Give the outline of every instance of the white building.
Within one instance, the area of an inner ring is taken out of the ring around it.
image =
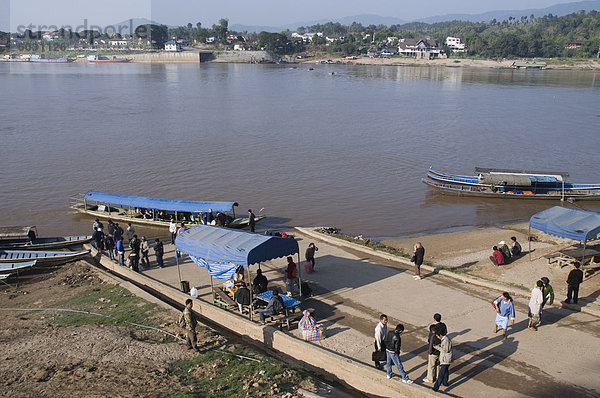
[[[165,51],[178,52],[182,51],[181,46],[177,41],[173,40],[165,42],[165,43],[164,47]]]
[[[465,44],[461,42],[460,38],[452,37],[447,37],[445,43],[448,48],[454,52],[464,52],[465,50]]]

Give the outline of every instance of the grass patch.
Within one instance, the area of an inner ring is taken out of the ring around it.
[[[171,397],[181,398],[186,397],[217,397],[280,396],[287,392],[294,393],[299,385],[306,383],[311,383],[311,377],[300,371],[288,368],[286,364],[265,356],[247,347],[237,347],[232,350],[213,350],[200,354],[192,360],[179,361],[174,363],[169,369],[169,373],[178,377],[181,383],[190,387],[190,391],[173,394]],[[260,360],[262,362],[257,362],[236,357],[235,354]]]
[[[336,233],[328,234],[328,236],[332,236],[339,239],[364,246],[375,250],[380,251],[397,256],[409,259],[412,257],[408,254],[403,251],[404,250],[399,250],[374,241],[355,238],[347,235]],[[314,231],[319,232],[318,229]]]
[[[53,326],[80,326],[87,325],[120,326],[129,325],[125,322],[137,323],[152,326],[158,326],[152,324],[152,318],[158,317],[165,310],[132,294],[127,290],[117,285],[104,285],[104,286],[91,289],[63,301],[55,303],[53,307],[93,312],[111,316],[111,318],[82,313],[60,312],[49,322]]]

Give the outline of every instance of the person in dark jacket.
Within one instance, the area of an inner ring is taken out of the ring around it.
[[[92,238],[98,251],[98,252],[102,253],[104,249],[104,234],[102,228],[98,227],[94,232],[92,236]]]
[[[318,251],[318,247],[316,247],[314,243],[311,242],[306,250],[305,255],[306,261],[311,263],[313,272],[315,272],[314,268],[315,266],[315,252]]]
[[[214,220],[214,216],[211,208],[209,211],[205,213],[203,213],[202,218],[203,224],[207,225],[211,225],[212,221]]]
[[[436,381],[440,366],[439,361],[440,352],[432,347],[441,343],[440,342],[436,335],[436,329],[439,328],[446,332],[447,328],[445,324],[440,320],[442,319],[441,314],[437,313],[433,317],[436,323],[430,325],[429,329],[428,342],[428,361],[427,376],[422,381],[428,383],[433,383]]]
[[[258,268],[256,277],[254,278],[252,288],[253,286],[253,291],[257,294],[262,293],[267,291],[268,281],[266,277],[262,274],[262,270]]]
[[[112,236],[110,234],[106,234],[104,240],[104,245],[107,251],[110,260],[114,261],[115,259],[115,253],[114,251],[115,247],[115,243]]]
[[[124,231],[123,228],[120,227],[118,223],[115,223],[115,227],[113,237],[114,241],[116,242],[122,238],[123,236]]]
[[[566,303],[571,303],[571,299],[575,305],[578,301],[579,285],[582,283],[584,275],[580,268],[580,262],[574,262],[573,265],[574,268],[571,270],[568,276],[567,283],[568,287]]]
[[[256,224],[255,216],[251,209],[249,209],[248,212],[249,218],[249,222],[250,232],[255,232],[255,222]]]
[[[388,331],[385,339],[385,343],[387,360],[386,366],[387,378],[389,379],[393,376],[392,369],[392,362],[395,364],[399,372],[403,382],[407,384],[412,384],[413,382],[408,376],[404,370],[400,359],[401,339],[400,334],[404,331],[404,327],[402,324],[398,324],[394,330]]]
[[[411,261],[415,263],[415,274],[414,278],[417,280],[421,280],[420,270],[420,266],[422,265],[424,257],[425,250],[421,243],[422,242],[417,242],[414,247],[414,253],[411,259]]]
[[[130,242],[130,248],[132,252],[131,252],[129,256],[131,263],[131,269],[137,272],[139,271],[139,265],[140,253],[141,243],[136,234],[134,234],[131,239]]]
[[[238,305],[240,312],[243,312],[243,306],[249,306],[250,304],[251,299],[251,295],[250,291],[246,285],[246,283],[242,281],[240,284],[239,288],[237,290],[234,295],[234,299],[238,304]]]
[[[163,244],[158,237],[155,240],[154,250],[158,267],[161,268],[165,267],[164,266],[163,259],[164,252],[164,248]]]
[[[511,252],[513,257],[519,256],[522,252],[522,248],[518,241],[517,240],[514,236],[510,238],[512,243]]]
[[[284,309],[284,305],[283,300],[279,295],[278,289],[273,288],[272,292],[272,296],[268,303],[266,308],[260,312],[259,317],[260,315],[260,321],[263,325],[265,322],[265,317],[268,316],[280,313]]]

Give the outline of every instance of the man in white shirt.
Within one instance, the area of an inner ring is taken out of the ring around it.
[[[541,310],[543,302],[543,295],[542,291],[543,287],[543,282],[539,279],[536,284],[536,287],[532,289],[530,302],[529,303],[529,322],[528,329],[533,331],[537,331],[537,326],[539,323]]]
[[[175,239],[177,235],[177,227],[176,223],[172,218],[169,225],[169,231],[171,234],[171,239],[173,245],[175,243]]]
[[[376,356],[379,352],[383,353],[382,358],[385,358],[385,345],[384,340],[387,333],[387,325],[388,319],[386,314],[380,314],[380,320],[375,329],[375,341],[374,345],[375,349],[375,354]],[[383,366],[378,359],[374,360],[376,368],[382,370]]]

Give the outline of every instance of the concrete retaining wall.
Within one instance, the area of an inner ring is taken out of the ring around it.
[[[276,351],[282,359],[290,361],[327,379],[336,378],[351,387],[367,394],[385,397],[431,397],[436,396],[430,389],[414,384],[410,386],[402,383],[399,378],[387,380],[384,373],[369,366],[323,348],[315,343],[307,342],[270,326],[261,326],[236,313],[224,310],[201,299],[196,299],[194,309],[198,313],[204,318],[241,337],[250,343],[263,348],[268,348]],[[105,256],[100,256],[90,245],[84,247],[91,249],[95,260],[115,274],[123,276],[183,304],[190,296],[174,288],[123,267],[111,261]]]
[[[128,55],[127,57],[132,59],[133,62],[142,63],[149,63],[153,62],[162,63],[192,63],[190,62],[199,63],[200,61],[200,56],[199,52],[195,51],[189,51],[184,52],[162,52],[148,53]]]
[[[250,63],[269,62],[273,62],[277,60],[266,51],[222,51],[224,52],[215,53],[216,58],[215,58],[214,62],[239,63]]]

